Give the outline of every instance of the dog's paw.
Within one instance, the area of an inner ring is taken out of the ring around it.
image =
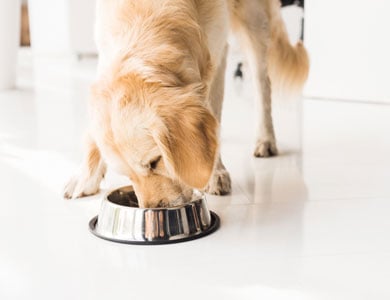
[[[231,191],[231,181],[230,176],[228,172],[225,168],[219,168],[221,169],[216,169],[216,170],[213,175],[209,182],[208,186],[205,188],[205,192],[214,195],[225,195],[230,193]]]
[[[276,146],[276,142],[273,140],[260,140],[258,141],[257,141],[254,153],[255,158],[256,157],[268,157],[277,155],[278,151]]]
[[[64,198],[68,199],[72,199],[93,195],[99,192],[100,180],[96,180],[95,178],[84,178],[76,176],[75,176],[70,179],[68,183],[64,188],[63,194]]]

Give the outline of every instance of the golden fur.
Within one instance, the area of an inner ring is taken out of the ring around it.
[[[279,81],[284,86],[294,85],[301,87],[307,76],[308,66],[307,54],[301,43],[294,47],[290,45],[279,12],[279,3],[275,0],[155,0],[141,1],[119,0],[98,0],[97,7],[96,37],[99,53],[98,79],[92,88],[89,105],[91,118],[85,159],[79,172],[65,188],[65,196],[71,199],[97,192],[107,164],[132,180],[141,207],[171,206],[190,199],[192,188],[204,189],[217,195],[230,192],[230,178],[221,161],[218,149],[218,124],[220,119],[223,96],[224,74],[226,62],[227,37],[229,23],[240,38],[247,51],[254,75],[258,78],[256,85],[259,91],[259,134],[255,151],[255,156],[269,156],[277,153],[271,117],[271,92],[269,72],[273,83]]]

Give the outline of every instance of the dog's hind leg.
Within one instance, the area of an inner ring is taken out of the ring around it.
[[[223,56],[211,85],[210,90],[209,99],[209,103],[213,112],[219,123],[221,122],[221,114],[224,95],[224,82],[226,65],[227,45],[226,47]],[[213,173],[207,186],[205,190],[210,194],[219,195],[223,195],[227,194],[231,192],[231,181],[230,176],[228,172],[222,162],[221,158],[219,153],[218,160]]]
[[[245,50],[250,69],[253,76],[257,95],[256,96],[257,123],[256,144],[254,155],[257,157],[265,157],[272,156],[277,154],[277,150],[271,111],[271,84],[268,72],[268,64],[267,60],[268,48],[270,44],[270,32],[268,16],[265,10],[264,3],[259,1],[253,1],[249,0],[245,1],[232,0],[230,10],[232,27],[242,45]]]
[[[99,150],[94,141],[89,137],[87,137],[86,144],[85,155],[79,172],[76,176],[72,177],[64,189],[64,197],[69,199],[72,198],[77,198],[90,195],[96,194],[99,190],[100,184],[105,174],[106,170],[106,165],[102,158]]]

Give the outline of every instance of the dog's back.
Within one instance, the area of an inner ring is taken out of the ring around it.
[[[97,15],[95,29],[95,37],[99,53],[99,73],[106,72],[107,67],[111,67],[115,64],[121,64],[130,58],[134,66],[139,67],[139,61],[153,62],[162,61],[161,65],[170,65],[175,68],[182,62],[189,63],[188,57],[192,57],[191,62],[197,64],[196,66],[183,66],[189,70],[200,67],[202,76],[207,76],[209,61],[214,62],[220,59],[227,36],[228,26],[227,22],[228,18],[227,7],[225,0],[206,1],[182,0],[174,0],[162,1],[156,0],[134,1],[117,1],[97,0]],[[189,79],[190,75],[186,74],[180,74],[184,77]],[[191,82],[182,82],[186,84]]]

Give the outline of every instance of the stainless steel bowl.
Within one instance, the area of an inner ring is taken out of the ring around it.
[[[186,241],[202,237],[211,233],[218,229],[220,223],[219,218],[215,213],[208,210],[205,196],[199,192],[193,194],[195,195],[192,201],[180,206],[169,208],[139,208],[137,199],[132,186],[126,186],[113,191],[107,194],[103,199],[99,215],[93,218],[89,224],[91,232],[98,237],[115,242],[134,244],[162,244],[180,242]]]

